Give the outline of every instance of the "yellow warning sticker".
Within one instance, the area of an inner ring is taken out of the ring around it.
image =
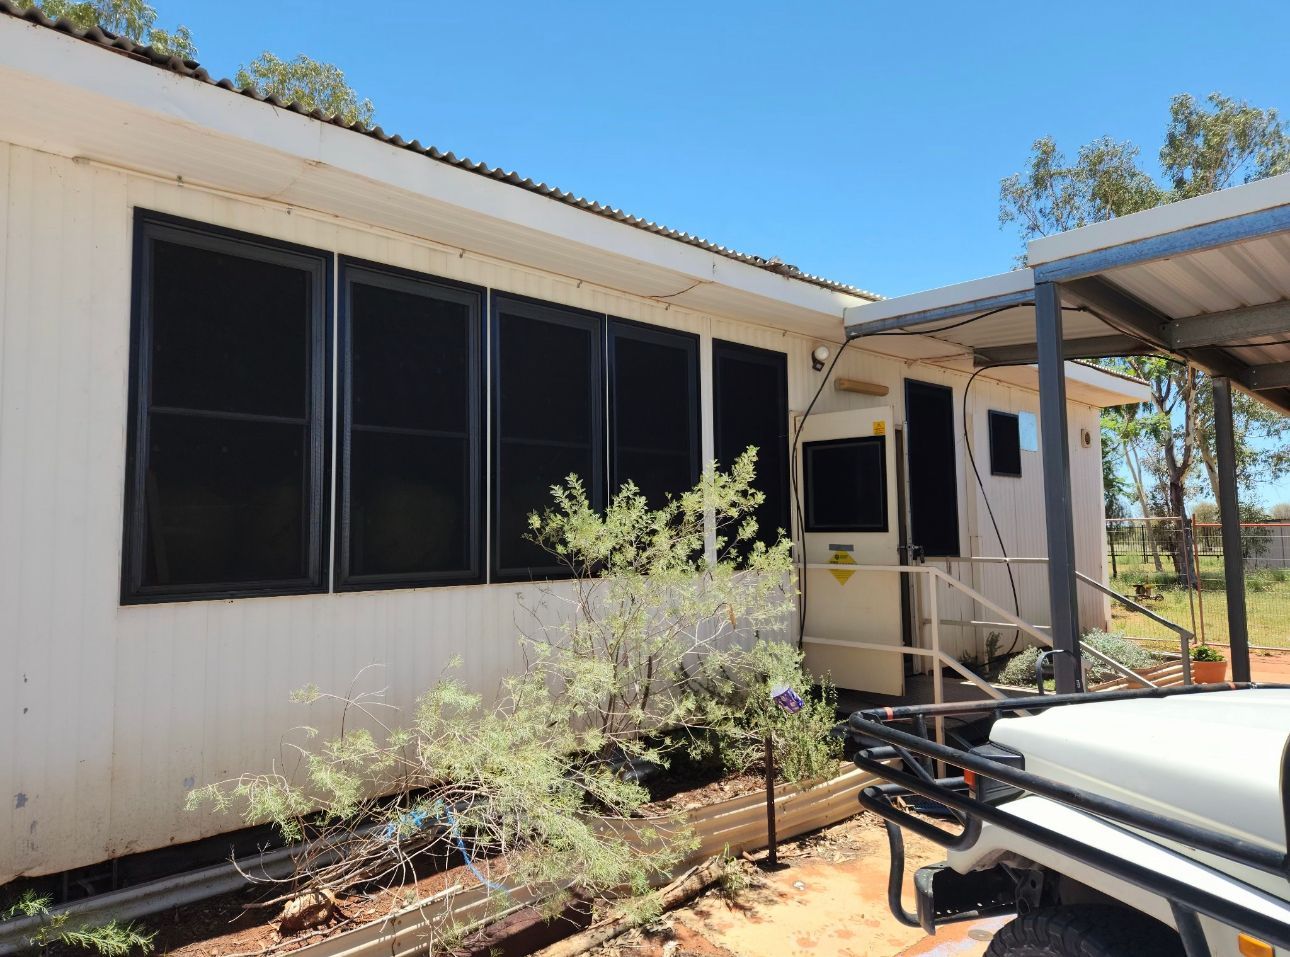
[[[885,435],[886,428],[885,427],[885,420],[876,420],[873,424],[873,430],[872,428],[873,435],[878,436]]]
[[[842,551],[834,550],[829,560],[829,564],[842,566],[845,565],[855,565],[856,562],[852,554],[848,551]],[[854,571],[850,571],[839,569],[830,569],[830,573],[840,584],[844,584],[855,574]]]

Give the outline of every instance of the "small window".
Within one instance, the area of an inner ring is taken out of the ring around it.
[[[884,532],[888,530],[885,436],[870,437],[812,442],[803,444],[803,473],[806,507],[805,532]]]
[[[648,327],[620,320],[609,321],[610,414],[611,437],[610,490],[615,493],[629,479],[636,484],[652,508],[661,507],[668,495],[676,495],[694,486],[700,474],[700,456],[697,337],[685,333]]]
[[[789,530],[788,445],[787,363],[785,354],[715,339],[713,346],[714,435],[716,457],[721,468],[729,468],[737,457],[752,445],[758,449],[756,486],[766,497],[756,514],[759,539],[769,544],[776,540],[779,529]]]
[[[1017,415],[993,410],[989,410],[988,419],[991,471],[992,475],[1010,477],[1020,477],[1022,473],[1020,446],[1019,420]]]
[[[479,291],[388,268],[343,260],[341,276],[341,506],[338,583],[343,589],[476,582],[482,580],[480,531],[482,506],[480,356],[482,295]]]
[[[593,507],[604,507],[604,421],[605,389],[601,357],[602,317],[496,294],[493,298],[493,414],[494,418],[493,469],[493,578],[512,581],[557,576],[567,571],[549,553],[528,540],[528,515],[552,505],[551,486],[562,484],[571,473],[584,482]]]
[[[130,431],[122,599],[128,602],[232,595],[281,594],[324,589],[322,555],[325,533],[326,340],[330,255],[140,211],[136,223],[136,241]]]

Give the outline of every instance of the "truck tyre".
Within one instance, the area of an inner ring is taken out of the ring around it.
[[[1114,906],[1089,905],[1046,908],[1014,919],[996,934],[986,952],[986,957],[1181,957],[1184,953],[1180,938],[1167,926],[1136,911]]]

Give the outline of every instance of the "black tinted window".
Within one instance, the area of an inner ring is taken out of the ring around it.
[[[1022,473],[1018,415],[991,410],[988,414],[989,437],[991,468],[992,475],[1019,477]]]
[[[695,336],[611,320],[609,331],[611,370],[611,490],[615,492],[629,479],[635,483],[653,508],[661,507],[668,494],[678,494],[692,487],[699,477],[698,342]]]
[[[481,499],[479,389],[480,293],[436,283],[425,277],[346,263],[342,275],[345,338],[346,404],[342,454],[344,461],[341,583],[349,588],[479,580],[479,503]]]
[[[497,578],[510,580],[559,574],[563,569],[553,557],[527,539],[527,515],[551,506],[550,486],[563,483],[566,476],[576,473],[583,481],[594,504],[603,504],[603,424],[604,390],[601,362],[601,318],[495,295],[494,302],[494,508],[493,563]]]
[[[789,530],[788,454],[789,432],[787,397],[787,368],[784,354],[716,340],[713,344],[714,429],[717,459],[722,468],[728,468],[748,446],[758,448],[756,487],[767,496],[756,514],[760,539],[768,543],[775,540],[778,529]]]
[[[255,594],[315,590],[324,586],[322,568],[324,464],[321,452],[325,434],[325,315],[328,257],[320,253],[141,213],[138,222],[141,255],[136,264],[135,352],[131,375],[135,410],[131,432],[123,599],[198,597],[215,593]]]
[[[803,465],[806,513],[805,530],[809,532],[845,531],[872,532],[887,532],[887,505],[885,437],[876,436],[862,438],[807,443],[803,445]]]

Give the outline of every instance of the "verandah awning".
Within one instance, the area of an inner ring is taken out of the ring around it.
[[[1030,242],[1027,268],[934,290],[847,308],[844,317],[849,339],[905,331],[937,339],[980,365],[1037,363],[1039,370],[1054,647],[1070,652],[1058,666],[1059,691],[1077,686],[1078,628],[1063,367],[1065,359],[1164,353],[1191,362],[1213,375],[1220,487],[1217,491],[1223,526],[1233,678],[1248,681],[1249,668],[1231,414],[1231,387],[1241,389],[1284,414],[1290,414],[1290,173]]]

